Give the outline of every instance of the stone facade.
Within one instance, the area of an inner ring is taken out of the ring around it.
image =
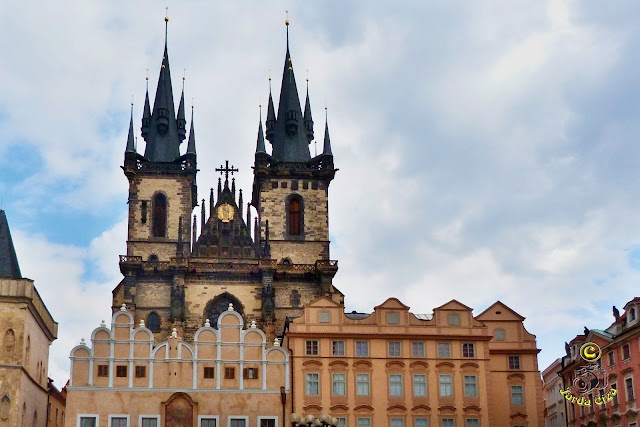
[[[48,368],[49,346],[57,336],[57,324],[48,312],[35,287],[32,280],[0,278],[0,331],[1,335],[0,362],[0,427],[25,427],[45,425],[47,421],[48,383]]]
[[[390,298],[368,315],[344,313],[342,306],[327,298],[322,298],[305,307],[303,316],[293,319],[284,343],[292,353],[294,409],[296,413],[308,414],[331,413],[344,426],[437,426],[446,425],[465,426],[542,427],[542,389],[537,362],[535,337],[525,330],[522,323],[524,319],[499,302],[474,318],[470,308],[454,300],[434,310],[433,316],[416,317],[407,307],[395,298]]]
[[[278,343],[268,343],[264,332],[252,325],[245,329],[243,317],[231,307],[220,315],[215,328],[208,323],[197,330],[192,343],[186,343],[175,330],[167,341],[158,343],[154,339],[153,333],[141,323],[135,326],[133,314],[123,307],[112,316],[110,328],[105,324],[93,330],[90,346],[83,342],[71,351],[71,378],[68,386],[67,427],[81,426],[83,420],[95,420],[96,426],[110,426],[114,419],[124,419],[127,426],[143,426],[143,420],[157,422],[151,425],[181,426],[206,425],[203,421],[215,420],[216,424],[231,425],[231,419],[245,419],[246,426],[279,427],[283,414],[290,414],[289,355]]]

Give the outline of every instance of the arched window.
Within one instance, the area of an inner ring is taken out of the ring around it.
[[[291,236],[299,236],[302,234],[303,224],[303,212],[302,199],[298,196],[293,196],[288,202],[287,208],[288,230],[288,234]]]
[[[228,293],[223,293],[223,294],[208,302],[204,313],[205,319],[209,319],[211,326],[217,329],[217,324],[218,318],[223,312],[228,310],[229,304],[233,304],[233,309],[244,317],[242,307],[240,301],[232,295]]]
[[[165,194],[159,193],[154,196],[153,201],[153,237],[166,237],[167,209],[167,200]]]
[[[160,319],[159,315],[155,312],[151,312],[148,317],[147,326],[152,332],[158,332],[160,329]]]
[[[12,329],[8,329],[5,334],[4,344],[5,354],[8,356],[13,356],[15,345],[15,334],[13,330]]]
[[[148,261],[151,262],[158,262],[159,260],[158,255],[154,254],[152,254],[148,257]]]

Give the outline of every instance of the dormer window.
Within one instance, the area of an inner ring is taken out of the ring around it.
[[[630,315],[629,321],[631,321],[635,320],[636,316],[636,311],[635,307],[631,307],[629,311],[629,317]]]

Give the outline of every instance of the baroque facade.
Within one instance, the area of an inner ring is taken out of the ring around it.
[[[25,427],[46,425],[48,413],[48,372],[49,346],[57,337],[58,325],[49,313],[32,280],[22,276],[13,244],[5,212],[0,209],[0,324],[2,339],[0,351],[0,427]]]

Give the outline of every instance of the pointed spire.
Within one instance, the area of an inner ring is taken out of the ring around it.
[[[209,205],[210,215],[212,215],[214,210],[214,190],[212,187],[210,190],[210,196]]]
[[[191,122],[188,141],[187,149],[186,153],[196,154],[195,136],[194,123],[194,108],[192,104],[192,113]]]
[[[243,198],[242,189],[240,189],[239,192],[238,206],[239,210],[239,217],[242,218],[243,214]]]
[[[236,190],[235,179],[235,178],[232,177],[231,191],[234,198],[235,201]]]
[[[263,133],[262,121],[261,114],[261,109],[260,112],[260,116],[258,133],[257,140],[256,150],[256,154],[261,153],[266,153],[266,151]]]
[[[15,250],[12,240],[5,212],[4,210],[0,209],[0,278],[4,278],[21,279],[22,277]]]
[[[219,176],[218,180],[217,195],[217,196],[219,200],[222,192],[222,188],[221,179]]]
[[[286,23],[287,29],[287,45],[277,117],[274,130],[273,138],[269,139],[273,146],[272,156],[280,161],[287,162],[300,162],[309,160],[310,156],[308,144],[309,144],[304,126],[303,116],[297,89],[289,46],[289,23],[287,19]],[[269,137],[269,127],[267,131]]]
[[[145,157],[152,161],[159,162],[170,162],[180,156],[179,147],[181,140],[178,130],[178,121],[174,119],[176,117],[174,103],[168,52],[168,15],[165,18],[165,45],[152,114],[149,121],[148,130],[145,137],[146,144],[145,151]]]
[[[324,141],[323,154],[324,155],[332,156],[332,152],[331,147],[329,132],[328,123],[328,113],[326,107],[325,110],[325,115],[326,117]]]
[[[133,128],[133,102],[131,105],[131,112],[130,123],[127,142],[126,148],[126,152],[136,152],[135,143],[134,133]]]
[[[177,119],[177,129],[180,143],[185,139],[186,135],[186,122],[184,94],[184,87],[185,77],[183,77],[183,84],[181,97],[178,110]]]
[[[149,78],[148,77],[148,71],[147,69],[146,84],[146,90],[145,101],[143,111],[141,133],[145,141],[149,132],[149,128],[151,116],[149,97],[148,82]]]
[[[257,216],[254,220],[254,243],[258,244],[260,241],[260,229],[258,224],[258,220]]]
[[[197,220],[196,215],[193,215],[192,235],[192,254],[195,250],[195,245],[197,241]]]
[[[307,137],[309,144],[314,138],[314,132],[313,127],[314,123],[312,117],[311,109],[310,104],[308,78],[306,79],[307,85],[307,89],[304,114],[304,123]]]
[[[251,204],[249,203],[247,203],[247,213],[246,220],[247,230],[250,234],[251,218]]]
[[[203,233],[205,228],[206,220],[205,204],[205,200],[203,197],[202,201],[201,210],[201,233]]]
[[[267,118],[265,123],[266,129],[266,138],[270,143],[274,143],[275,128],[276,122],[276,118],[274,105],[271,90],[271,77],[269,77],[269,98],[268,103]]]

